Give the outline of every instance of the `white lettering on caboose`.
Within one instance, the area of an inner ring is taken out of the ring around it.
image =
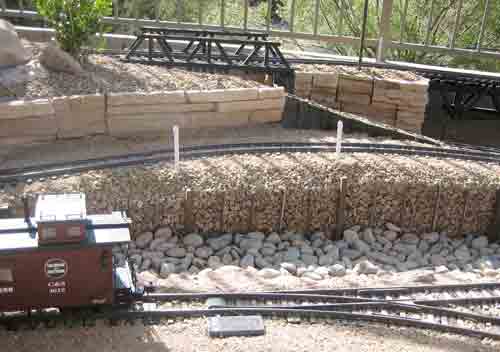
[[[9,294],[14,293],[14,287],[0,287],[0,295],[5,294]]]
[[[51,281],[53,282],[48,282],[49,294],[62,294],[66,293],[66,282],[64,281]]]

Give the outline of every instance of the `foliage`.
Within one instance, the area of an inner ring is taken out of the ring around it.
[[[101,21],[103,17],[111,14],[112,6],[112,0],[36,0],[36,4],[38,11],[56,32],[56,39],[61,48],[77,58],[80,54],[83,46],[88,45],[90,41],[99,30],[101,25]]]

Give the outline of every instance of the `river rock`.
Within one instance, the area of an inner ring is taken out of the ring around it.
[[[160,249],[158,248],[162,243],[166,243],[167,240],[163,238],[156,238],[151,241],[149,245],[149,248],[154,251]]]
[[[255,267],[259,269],[267,268],[272,266],[270,263],[261,256],[257,256],[256,258],[255,256]]]
[[[356,265],[357,269],[356,271],[361,274],[376,274],[379,270],[379,269],[376,265],[372,263],[368,260],[363,260]]]
[[[143,271],[149,270],[152,264],[152,263],[151,259],[147,258],[144,258],[140,267],[140,270]]]
[[[352,230],[345,230],[343,234],[344,235],[343,239],[348,243],[352,243],[357,240],[359,240],[359,237],[358,233]]]
[[[342,265],[337,263],[329,267],[330,275],[337,277],[341,277],[346,275],[346,268]]]
[[[479,236],[475,238],[474,238],[471,243],[472,248],[479,250],[482,248],[489,246],[488,245],[488,238],[485,236]]]
[[[173,232],[170,227],[163,226],[165,227],[161,227],[156,230],[154,236],[156,238],[163,238],[167,239],[173,236]]]
[[[341,256],[349,258],[350,260],[354,260],[358,258],[362,255],[359,251],[351,249],[342,249],[341,252]]]
[[[357,250],[363,254],[369,253],[371,250],[371,248],[367,243],[360,239],[357,239],[359,240],[355,240],[352,244],[352,247]]]
[[[262,245],[263,245],[262,241],[257,239],[251,238],[245,238],[241,240],[239,244],[239,247],[244,250],[248,250],[251,248],[257,249],[261,249]]]
[[[145,232],[141,234],[136,238],[135,242],[138,248],[144,249],[145,247],[149,245],[153,238],[153,233],[151,232]]]
[[[297,273],[297,266],[293,263],[284,262],[280,264],[280,267],[284,269],[290,273],[294,275],[298,274]]]
[[[217,256],[210,256],[208,259],[208,263],[207,263],[209,267],[210,268],[214,270],[218,269],[219,268],[223,265],[220,258]]]
[[[289,262],[293,262],[297,261],[300,257],[300,252],[298,248],[294,247],[289,247],[285,253],[284,257],[284,261]]]
[[[270,243],[277,244],[281,242],[281,240],[280,235],[274,232],[268,235],[265,241]]]
[[[371,228],[366,228],[362,233],[362,238],[365,242],[370,244],[373,245],[376,241],[375,237]]]
[[[211,247],[198,247],[195,251],[195,253],[196,257],[203,258],[209,258],[213,253],[213,251]]]
[[[386,241],[394,241],[396,240],[398,236],[397,232],[389,230],[383,232],[383,236]]]
[[[323,278],[323,276],[313,271],[305,271],[301,276],[301,278],[306,278],[311,279],[317,281],[322,280]]]
[[[183,237],[183,239],[182,239],[185,246],[190,247],[194,247],[196,248],[202,246],[204,242],[203,237],[196,233],[192,233]]]
[[[315,255],[304,254],[302,255],[301,256],[301,260],[305,263],[303,264],[310,265],[317,265],[318,263],[318,257],[314,256]]]
[[[229,233],[217,237],[208,239],[207,242],[210,247],[214,250],[217,251],[223,248],[228,246],[232,243],[233,239],[233,235]]]
[[[400,239],[402,242],[413,245],[417,245],[418,244],[420,240],[418,236],[414,234],[410,233],[406,233],[401,236]]]
[[[171,257],[181,258],[186,256],[187,252],[185,248],[180,247],[177,247],[169,249],[166,252],[167,255]]]
[[[161,277],[166,278],[171,274],[176,273],[176,265],[172,263],[163,263],[161,264],[160,275]]]
[[[255,258],[253,255],[247,254],[240,260],[240,266],[244,268],[249,267],[254,267],[255,265]]]
[[[388,223],[385,224],[386,228],[390,231],[397,232],[401,232],[401,228],[393,224],[388,222]]]

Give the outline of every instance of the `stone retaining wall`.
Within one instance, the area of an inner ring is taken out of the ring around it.
[[[424,120],[427,101],[428,80],[423,78],[417,81],[410,81],[389,79],[374,77],[359,77],[342,73],[326,72],[311,73],[305,72],[296,72],[295,81],[295,89],[298,96],[316,101],[329,107],[342,111],[361,115],[373,120],[412,132],[420,133]]]
[[[80,137],[91,135],[104,134],[115,136],[146,134],[170,133],[172,126],[177,125],[181,128],[228,127],[281,121],[284,105],[285,93],[283,88],[264,87],[202,91],[180,91],[141,93],[115,93],[62,97],[26,101],[20,100],[0,103],[0,144],[9,144],[43,142],[58,139]]]

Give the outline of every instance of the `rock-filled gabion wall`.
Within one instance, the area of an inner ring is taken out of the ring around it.
[[[217,269],[225,265],[239,266],[244,268],[251,267],[259,269],[259,275],[265,278],[271,278],[281,275],[293,275],[314,280],[320,280],[330,277],[340,277],[352,272],[358,274],[377,274],[381,272],[402,272],[418,269],[433,269],[437,272],[459,269],[463,271],[495,276],[500,266],[500,244],[489,242],[487,237],[469,235],[464,238],[452,239],[445,233],[432,232],[423,234],[405,233],[396,225],[387,222],[383,227],[377,228],[354,226],[344,231],[342,240],[334,241],[328,238],[324,232],[315,232],[309,235],[298,232],[287,232],[280,234],[273,232],[267,235],[260,232],[242,233],[227,233],[205,236],[195,233],[180,236],[167,227],[161,227],[154,232],[147,231],[139,235],[136,240],[128,245],[118,246],[113,249],[116,265],[122,265],[128,257],[135,265],[139,272],[151,270],[165,278],[174,273],[188,272],[194,274],[207,268]],[[432,272],[421,272],[416,281],[431,283],[435,280]]]
[[[428,80],[422,77],[412,80],[394,77],[390,78],[364,72],[319,72],[295,71],[295,92],[298,96],[309,99],[338,110],[364,116],[372,120],[384,123],[407,131],[420,133],[424,121],[427,102]]]
[[[133,235],[165,226],[187,233],[191,232],[208,233],[260,231],[266,233],[290,230],[305,232],[323,231],[330,237],[335,237],[340,230],[356,225],[379,227],[388,222],[397,224],[406,230],[421,233],[445,230],[451,237],[467,233],[483,233],[493,220],[497,191],[500,187],[500,166],[458,161],[362,154],[344,155],[338,159],[334,153],[307,154],[301,153],[267,155],[245,155],[214,157],[182,162],[180,171],[176,173],[170,165],[157,165],[96,171],[61,179],[28,184],[6,185],[0,199],[22,212],[21,196],[47,192],[70,192],[78,191],[86,193],[88,213],[101,213],[124,208],[132,220]]]

